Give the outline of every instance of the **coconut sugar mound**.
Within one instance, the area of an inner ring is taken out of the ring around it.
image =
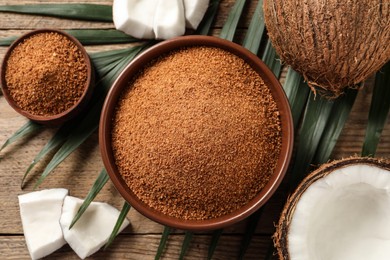
[[[88,74],[87,69],[87,65],[82,53],[76,44],[63,35],[52,32],[47,32],[34,35],[26,39],[13,49],[6,65],[5,79],[9,93],[12,98],[21,109],[34,115],[43,116],[50,116],[59,114],[69,109],[78,102],[84,92]]]
[[[219,217],[237,210],[255,197],[268,181],[274,171],[281,147],[281,125],[278,109],[270,91],[261,78],[244,60],[222,49],[211,47],[196,46],[175,51],[149,64],[129,85],[122,93],[117,105],[112,128],[112,145],[117,168],[131,190],[145,203],[156,210],[168,215],[182,219],[193,220],[201,220]]]

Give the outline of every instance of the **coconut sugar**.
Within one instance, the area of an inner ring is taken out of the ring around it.
[[[219,217],[237,210],[255,197],[268,181],[274,171],[281,148],[281,124],[278,108],[269,89],[258,74],[244,60],[222,49],[211,47],[198,46],[176,50],[152,62],[129,83],[129,87],[123,91],[117,105],[112,128],[112,145],[117,168],[131,190],[150,207],[167,215],[187,220],[201,220]]]
[[[66,37],[58,33],[49,32],[34,35],[26,39],[13,49],[9,57],[6,67],[5,77],[8,90],[11,97],[21,109],[34,115],[45,116],[49,116],[59,114],[69,109],[79,101],[84,92],[88,74],[86,62],[78,46]]]

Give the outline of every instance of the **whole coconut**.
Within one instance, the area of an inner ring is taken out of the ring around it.
[[[336,0],[264,0],[264,14],[269,36],[277,52],[283,61],[297,71],[301,73],[312,88],[318,87],[326,93],[336,97],[343,93],[344,88],[353,86],[365,80],[373,73],[379,70],[390,58],[390,0],[346,0],[342,1]]]

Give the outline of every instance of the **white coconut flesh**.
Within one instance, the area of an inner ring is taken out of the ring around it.
[[[196,29],[204,16],[209,4],[209,0],[113,0],[113,21],[116,29],[137,38],[146,39],[169,39],[174,37],[184,35],[186,26],[192,29]]]
[[[156,4],[154,0],[114,0],[113,3],[113,21],[116,29],[123,31],[125,33],[137,38],[147,39],[151,39],[155,38],[155,33],[153,32],[154,14],[156,8]]]
[[[59,221],[62,211],[63,202],[68,193],[68,189],[51,189],[33,192],[21,195],[18,196],[22,226],[28,250],[32,259],[38,259],[46,256],[60,248],[67,243],[66,242],[63,237],[62,230]]]
[[[153,30],[157,39],[168,39],[185,34],[185,21],[184,8],[182,0],[161,0],[156,2],[156,10],[154,16]]]
[[[73,196],[68,196],[64,199],[63,212],[59,221],[62,228],[64,237],[66,241],[79,257],[83,259],[98,251],[108,240],[119,216],[120,212],[109,204],[100,202],[92,202],[80,218],[73,227],[69,229],[71,223],[78,210],[84,201]],[[126,218],[118,231],[121,232],[130,223]]]
[[[291,260],[344,260],[348,259],[359,260],[381,260],[390,259],[390,172],[386,170],[370,165],[359,164],[349,166],[335,170],[328,175],[312,183],[302,195],[297,204],[289,226],[288,237],[288,250]]]
[[[186,26],[187,28],[196,29],[200,23],[209,5],[209,0],[183,0],[185,14]]]
[[[117,209],[106,203],[98,202],[92,202],[71,230],[69,228],[71,223],[78,210],[84,201],[78,198],[68,196],[68,189],[57,188],[33,192],[17,196],[19,200],[20,212],[24,234],[28,250],[32,259],[39,259],[46,256],[60,248],[68,242],[68,243],[80,258],[84,259],[99,250],[108,240],[120,213]],[[118,232],[121,232],[130,222],[125,218]]]

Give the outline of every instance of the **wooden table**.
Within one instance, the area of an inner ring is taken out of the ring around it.
[[[56,129],[45,129],[36,135],[22,140],[0,152],[0,259],[29,259],[21,224],[17,196],[31,191],[35,181],[42,171],[49,158],[38,164],[27,181],[26,187],[21,191],[20,184],[22,176],[28,165],[53,134]],[[62,187],[69,189],[71,195],[82,198],[86,196],[90,188],[103,166],[98,149],[98,139],[96,133],[62,163],[44,182],[38,189]],[[132,209],[128,215],[131,225],[117,238],[112,246],[93,255],[88,259],[154,259],[163,228],[160,224],[154,223]],[[38,28],[56,28],[63,29],[86,28],[113,28],[113,24],[109,23],[75,21],[38,16],[0,13],[0,37],[16,35]],[[371,88],[369,83],[359,94],[348,121],[334,151],[332,158],[342,158],[360,153],[366,125],[371,93]],[[286,197],[286,189],[282,185],[265,208],[265,211],[256,229],[254,237],[244,259],[263,259],[269,247],[274,229],[274,223],[278,221],[279,215]],[[213,259],[237,259],[246,222],[246,220],[224,230]],[[1,144],[27,121],[14,111],[1,95],[0,100],[0,140]],[[211,236],[207,231],[195,235],[190,248],[185,259],[205,259]],[[175,230],[170,238],[162,259],[178,259],[184,235],[183,230]],[[123,204],[123,200],[109,180],[95,200],[106,202],[120,209]],[[214,25],[213,34],[218,35],[221,28],[234,1],[230,0],[223,0],[220,5],[218,16]],[[387,124],[384,130],[377,156],[388,156],[390,152],[390,124]],[[77,255],[66,245],[46,259],[78,259]],[[253,1],[248,5],[246,13],[250,14],[241,21],[239,31],[243,32],[247,27],[257,1]],[[127,43],[119,45],[87,46],[89,52],[127,47]],[[37,0],[33,1],[0,0],[0,4],[47,3],[58,3],[58,1]],[[97,0],[83,0],[84,3],[111,4],[111,1]],[[0,58],[3,58],[6,48],[0,47]],[[69,0],[61,2],[80,2],[76,0]]]

